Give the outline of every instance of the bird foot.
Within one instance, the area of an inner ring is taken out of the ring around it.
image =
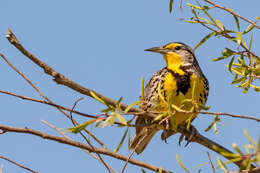
[[[198,134],[199,134],[197,130],[194,126],[190,125],[190,129],[188,131],[187,129],[187,125],[181,125],[178,127],[180,132],[181,132],[181,135],[179,139],[179,146],[180,146],[182,141],[183,141],[184,138],[187,142],[184,146],[185,147],[187,147],[190,142],[194,141],[194,139],[197,135]]]

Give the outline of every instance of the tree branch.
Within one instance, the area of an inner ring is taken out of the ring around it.
[[[24,166],[16,162],[5,157],[0,155],[0,158],[5,160],[17,166],[29,171],[33,173],[38,173],[38,172]]]
[[[74,147],[83,149],[88,151],[91,152],[97,153],[109,156],[123,161],[127,161],[132,164],[135,165],[157,172],[159,171],[159,167],[157,167],[147,163],[133,159],[129,159],[129,161],[127,156],[124,156],[117,153],[115,153],[106,149],[97,148],[95,147],[91,147],[88,145],[63,137],[50,135],[39,131],[27,128],[28,127],[23,128],[19,128],[1,125],[0,124],[0,129],[4,132],[14,132],[18,133],[29,134],[33,135],[46,139],[69,145]],[[164,170],[163,169],[163,173],[170,173],[170,171]]]
[[[242,16],[241,16],[238,14],[234,12],[230,9],[216,4],[213,2],[209,0],[203,0],[210,4],[214,6],[212,7],[215,7],[223,10],[226,11],[231,14],[238,17],[239,18],[253,25],[259,29],[260,29],[260,26],[255,24],[257,23],[256,22],[252,22],[252,21]]]

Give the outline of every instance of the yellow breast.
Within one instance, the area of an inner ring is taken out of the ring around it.
[[[177,80],[176,77],[173,76],[172,73],[168,73],[165,78],[164,87],[165,92],[166,90],[166,97],[172,92],[173,92],[172,96],[173,102],[173,104],[181,108],[181,109],[189,111],[191,109],[191,105],[189,106],[184,107],[182,101],[181,94],[178,94],[177,90],[178,90]],[[205,102],[203,95],[204,93],[204,84],[203,79],[193,74],[192,74],[189,81],[186,81],[190,83],[190,87],[188,89],[186,93],[183,93],[186,99],[192,99],[192,88],[195,87],[195,92],[193,97],[194,101],[195,101],[198,103],[204,104]],[[174,116],[175,116],[176,123],[179,124],[185,123],[185,121],[192,115],[188,114],[179,112],[176,112]],[[167,109],[166,105],[165,108],[166,109]]]

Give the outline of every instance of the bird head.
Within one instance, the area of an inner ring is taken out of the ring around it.
[[[168,69],[177,68],[181,66],[187,66],[191,65],[196,62],[195,56],[192,49],[190,47],[183,43],[177,42],[172,42],[174,43],[170,43],[163,46],[150,48],[145,50],[146,51],[156,52],[161,54],[163,55],[166,62],[166,65]]]

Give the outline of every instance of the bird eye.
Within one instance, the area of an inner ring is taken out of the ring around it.
[[[180,46],[176,46],[175,49],[176,50],[180,50],[182,48]]]

